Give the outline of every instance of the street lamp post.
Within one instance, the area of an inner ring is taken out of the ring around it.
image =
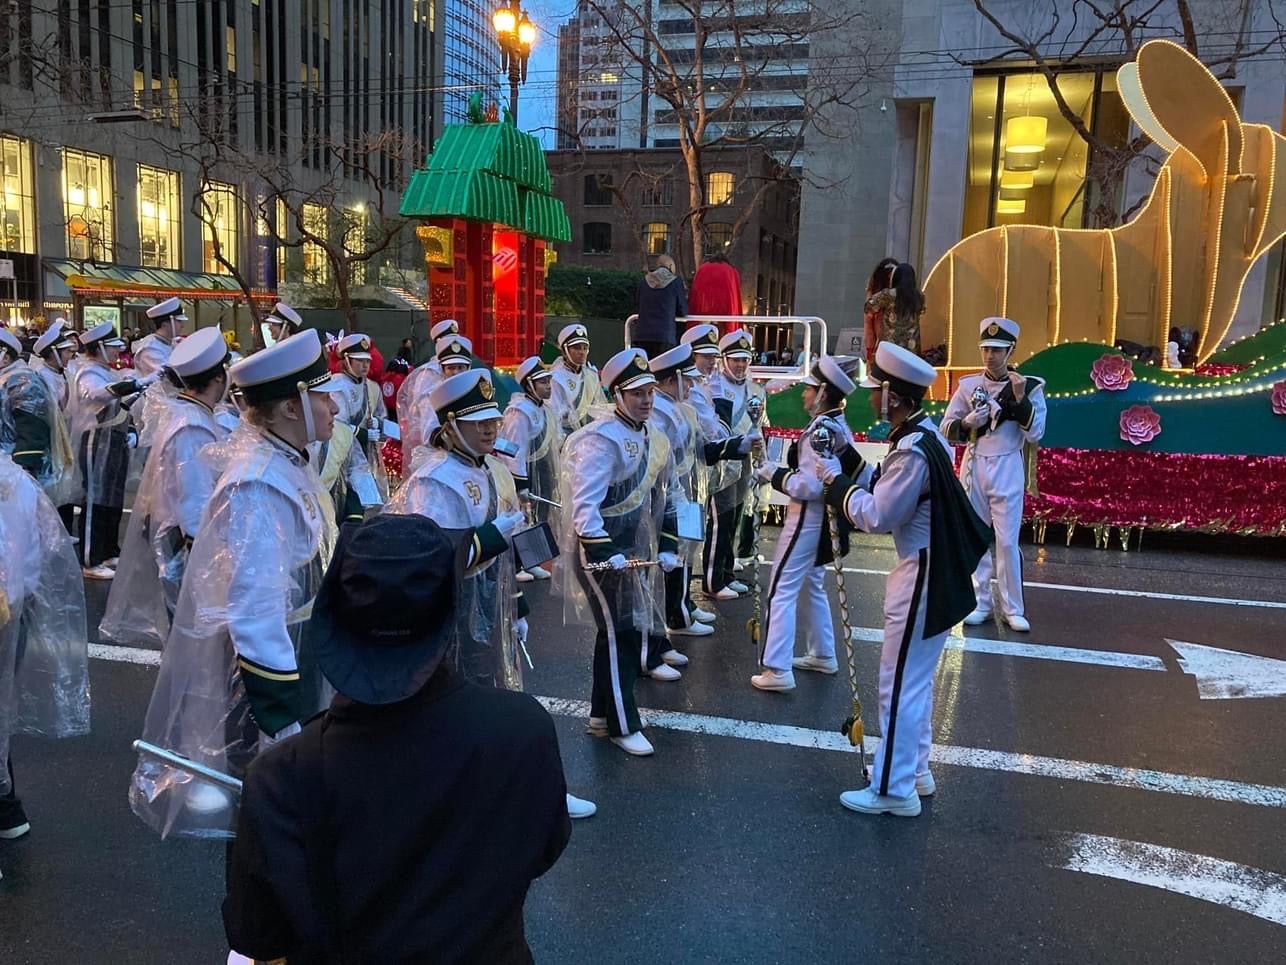
[[[528,61],[536,36],[536,26],[529,18],[525,10],[521,9],[520,0],[509,0],[509,4],[497,9],[492,18],[502,53],[502,67],[507,70],[510,92],[509,110],[513,123],[517,126],[519,85],[526,82]]]

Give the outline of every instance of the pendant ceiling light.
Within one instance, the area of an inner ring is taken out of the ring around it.
[[[1025,213],[1025,209],[1026,203],[1025,199],[1001,199],[997,201],[996,210],[997,214],[1004,215],[1015,215]]]
[[[1029,190],[1034,187],[1034,173],[1017,171],[1004,170],[1001,174],[1000,187],[1004,189],[1019,191]]]
[[[1036,115],[1009,118],[1006,124],[1005,163],[1006,170],[1023,172],[1036,170],[1040,166],[1047,135],[1047,118]]]

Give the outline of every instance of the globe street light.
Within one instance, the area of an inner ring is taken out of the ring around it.
[[[536,39],[536,26],[520,6],[520,0],[510,0],[508,6],[498,8],[493,15],[493,21],[502,53],[502,67],[507,70],[510,89],[510,115],[515,126],[518,119],[518,95],[520,83],[526,83],[528,59]]]

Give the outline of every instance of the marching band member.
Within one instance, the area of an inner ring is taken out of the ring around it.
[[[389,487],[380,452],[383,425],[387,412],[379,385],[368,377],[371,366],[371,341],[368,335],[353,333],[339,340],[336,350],[340,362],[343,390],[334,394],[340,410],[338,418],[354,431],[356,445],[362,449],[372,473],[382,501],[388,499]]]
[[[291,307],[287,304],[279,301],[275,305],[272,313],[266,317],[261,325],[261,333],[265,347],[270,347],[294,334],[299,333],[303,327],[302,317]]]
[[[134,359],[134,369],[140,377],[159,375],[169,360],[177,339],[182,335],[182,323],[188,319],[182,314],[181,303],[177,297],[170,297],[148,308],[145,314],[154,326],[155,331],[136,342],[132,348]]]
[[[406,465],[410,466],[410,457],[416,447],[425,444],[427,433],[421,430],[432,409],[430,402],[431,391],[443,380],[442,366],[436,355],[436,347],[439,340],[449,335],[460,335],[458,324],[455,319],[445,319],[433,325],[430,330],[430,339],[435,351],[433,356],[410,372],[399,389],[396,399],[400,436]]]
[[[307,329],[237,363],[228,372],[246,407],[240,426],[210,453],[222,467],[190,554],[172,626],[145,721],[144,740],[239,778],[260,749],[299,731],[300,724],[330,702],[315,667],[301,656],[303,634],[320,581],[334,548],[335,528],[326,493],[308,458],[308,444],[329,440],[337,409],[330,395],[340,386],[330,374],[318,333]],[[129,799],[134,812],[159,834],[230,838],[236,817],[225,792],[158,762],[143,759],[135,769]]]
[[[961,379],[942,419],[942,430],[948,441],[969,443],[960,469],[972,506],[996,531],[992,552],[983,556],[973,579],[977,606],[964,619],[966,625],[977,626],[993,618],[992,574],[998,583],[1001,616],[1011,629],[1025,633],[1031,626],[1025,615],[1019,536],[1022,522],[1028,447],[1034,447],[1044,435],[1046,416],[1043,379],[1024,376],[1008,364],[1019,336],[1019,324],[1007,318],[988,317],[980,323],[980,347],[985,371]]]
[[[66,412],[69,402],[69,390],[67,365],[75,352],[75,344],[67,331],[65,320],[58,318],[34,343],[32,353],[32,366],[46,381],[62,412]]]
[[[432,389],[425,395],[423,403],[415,402],[413,422],[408,428],[410,432],[410,446],[406,434],[402,439],[404,466],[413,469],[416,449],[432,445],[432,434],[441,425],[436,411],[432,403]],[[442,375],[437,385],[446,379],[470,370],[473,360],[471,340],[458,334],[449,334],[438,339],[435,345],[435,357]]]
[[[668,484],[674,461],[664,434],[649,430],[646,424],[652,412],[655,380],[642,350],[627,349],[614,355],[603,368],[603,378],[615,401],[615,410],[573,433],[565,445],[563,490],[564,526],[559,575],[564,579],[565,614],[582,621],[590,616],[597,627],[589,731],[593,736],[606,736],[631,755],[649,755],[655,750],[643,733],[633,688],[641,666],[649,666],[648,652],[664,633],[661,569],[669,573],[679,568],[676,533],[665,528]],[[679,673],[663,663],[651,675],[658,679],[679,679]]]
[[[218,328],[205,328],[184,339],[170,355],[164,373],[178,394],[165,408],[153,410],[157,419],[152,447],[132,509],[116,577],[109,594],[99,634],[118,643],[163,645],[168,637],[188,556],[218,475],[217,467],[201,454],[204,447],[228,435],[217,420],[215,409],[226,395],[229,352]]]
[[[22,360],[22,343],[10,330],[0,327],[0,449],[10,454],[15,464],[29,473],[58,507],[69,502],[73,483],[71,447],[56,385]]]
[[[519,365],[515,377],[522,391],[512,395],[504,413],[501,435],[518,449],[514,455],[501,455],[503,462],[513,475],[520,497],[528,503],[528,513],[535,522],[550,522],[555,534],[561,528],[551,519],[552,502],[557,502],[562,440],[559,418],[551,413],[552,374],[537,356],[532,356]],[[518,573],[519,582],[549,579],[549,572],[539,565]]]
[[[29,820],[17,795],[9,744],[13,733],[62,738],[88,734],[90,722],[85,594],[75,549],[53,505],[33,479],[15,464],[6,451],[0,453],[0,574],[0,840],[18,839],[30,831]]]
[[[602,387],[598,370],[588,360],[590,345],[587,329],[578,322],[564,327],[557,336],[557,345],[561,355],[552,365],[553,388],[551,405],[559,413],[564,432],[569,433],[589,423],[594,417],[590,407],[602,400]]]
[[[826,485],[826,502],[858,529],[872,533],[892,533],[898,561],[888,578],[884,606],[884,640],[880,667],[879,718],[882,738],[874,756],[871,784],[866,789],[843,792],[840,803],[854,811],[913,817],[921,812],[919,797],[933,795],[936,785],[927,767],[932,735],[933,676],[949,630],[974,604],[969,578],[990,539],[990,533],[972,509],[953,473],[951,447],[919,406],[938,373],[915,354],[892,343],[881,342],[864,387],[872,388],[872,407],[891,421],[890,450],[877,476],[859,457],[844,473],[839,457],[820,457],[814,466]]]
[[[431,519],[460,545],[464,577],[457,582],[454,641],[446,657],[465,678],[483,685],[522,691],[522,655],[528,634],[527,605],[514,581],[515,569],[509,540],[525,522],[514,477],[492,453],[502,419],[488,370],[474,369],[446,377],[432,392],[433,404],[441,429],[435,433],[431,451],[406,480],[385,509],[386,513],[417,514]],[[593,803],[567,795],[570,817],[589,817],[596,810]]]
[[[735,547],[739,527],[743,524],[746,504],[753,482],[749,456],[737,461],[725,461],[713,475],[710,484],[712,508],[707,522],[704,591],[718,600],[732,600],[748,592],[747,585],[734,579]],[[709,390],[718,418],[730,436],[746,436],[753,428],[746,403],[753,396],[766,400],[763,389],[746,377],[753,352],[753,343],[748,331],[738,329],[723,336],[719,344],[725,370],[709,377]]]
[[[804,407],[812,419],[799,440],[791,444],[784,468],[765,463],[757,472],[759,479],[789,498],[785,522],[780,535],[768,585],[761,673],[751,677],[753,687],[767,691],[788,691],[795,687],[793,668],[833,675],[838,670],[831,609],[825,586],[826,565],[834,561],[833,546],[823,496],[823,485],[814,468],[819,458],[810,441],[820,427],[825,427],[842,458],[851,466],[857,459],[844,414],[846,397],[857,388],[833,357],[823,355],[802,383]],[[806,655],[794,657],[797,628],[805,631]],[[841,555],[847,550],[847,537],[841,534]]]
[[[682,334],[681,343],[691,346],[693,354],[693,364],[698,374],[689,387],[688,400],[697,414],[699,425],[707,443],[723,441],[731,436],[728,427],[722,424],[715,409],[709,381],[718,371],[718,362],[721,356],[719,345],[719,330],[714,324],[698,324],[690,328]]]

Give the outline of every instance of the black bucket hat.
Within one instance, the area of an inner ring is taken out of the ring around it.
[[[453,637],[458,555],[452,541],[431,519],[418,515],[381,514],[345,529],[318,593],[307,634],[322,673],[341,694],[364,704],[388,704],[410,698],[424,686],[440,664]]]

